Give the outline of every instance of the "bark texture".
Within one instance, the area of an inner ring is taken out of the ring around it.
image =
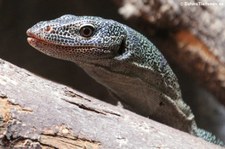
[[[194,76],[196,80],[204,86],[218,98],[221,103],[225,105],[225,28],[225,0],[217,0],[213,1],[209,0],[190,0],[186,1],[172,0],[119,0],[113,0],[120,7],[118,12],[127,19],[134,20],[139,20],[142,24],[140,28],[146,32],[146,34],[151,35],[152,40],[155,42],[162,52],[185,71]],[[157,32],[153,35],[153,30],[147,29],[152,27]]]
[[[47,80],[34,75],[27,71],[17,67],[5,61],[0,60],[0,112],[1,116],[0,123],[0,144],[2,148],[14,148],[18,147],[27,148],[84,148],[89,149],[106,148],[128,148],[132,149],[139,148],[196,148],[222,148],[209,143],[203,140],[153,121],[135,114],[119,107],[117,107],[81,93],[73,89]]]

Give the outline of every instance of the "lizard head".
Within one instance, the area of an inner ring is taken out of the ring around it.
[[[28,39],[27,37],[28,42],[31,46],[44,53],[50,56],[61,59],[73,61],[82,61],[86,62],[95,60],[96,59],[108,59],[113,58],[120,54],[123,42],[126,37],[126,32],[117,22],[112,20],[107,20],[99,17],[83,16],[65,15],[53,20],[47,21],[43,21],[38,23],[29,29],[27,31]]]

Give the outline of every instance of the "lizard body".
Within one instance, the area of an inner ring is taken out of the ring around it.
[[[74,62],[98,82],[103,85],[113,93],[118,99],[131,107],[135,112],[153,119],[178,129],[201,137],[211,142],[218,143],[216,139],[212,137],[210,133],[203,131],[197,128],[193,115],[189,107],[182,101],[181,93],[177,79],[164,57],[156,47],[145,37],[136,31],[127,26],[113,20],[109,20],[98,17],[82,16],[65,15],[57,19],[48,21],[40,22],[35,25],[27,31],[28,39],[29,44],[40,51],[50,56],[57,58]]]

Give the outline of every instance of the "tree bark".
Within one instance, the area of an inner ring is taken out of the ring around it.
[[[121,108],[104,102],[79,92],[73,89],[60,84],[55,83],[39,77],[23,69],[17,67],[5,61],[0,60],[0,129],[0,147],[5,148],[14,148],[18,147],[27,148],[88,148],[110,148],[114,149],[119,148],[131,148],[129,149],[141,148],[222,148],[209,143],[201,139],[151,120],[140,116],[127,110]]]
[[[191,75],[200,83],[204,86],[219,99],[221,103],[225,105],[225,49],[224,51],[225,43],[225,1],[218,0],[214,1],[208,0],[190,0],[186,1],[172,0],[121,0],[113,0],[120,7],[118,12],[127,19],[136,20],[142,24],[140,26],[141,30],[151,36],[152,40],[167,57],[178,65],[178,66]]]

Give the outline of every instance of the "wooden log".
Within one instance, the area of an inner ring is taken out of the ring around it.
[[[211,144],[201,139],[151,120],[140,116],[136,114],[121,108],[104,102],[79,92],[73,89],[60,84],[55,83],[39,77],[23,69],[17,67],[0,59],[0,144],[2,148],[14,148],[18,147],[25,148],[62,148],[66,149],[77,148],[84,148],[89,149],[96,148],[110,148],[114,149],[121,148],[129,148],[131,149],[140,148],[222,148],[221,147]]]

